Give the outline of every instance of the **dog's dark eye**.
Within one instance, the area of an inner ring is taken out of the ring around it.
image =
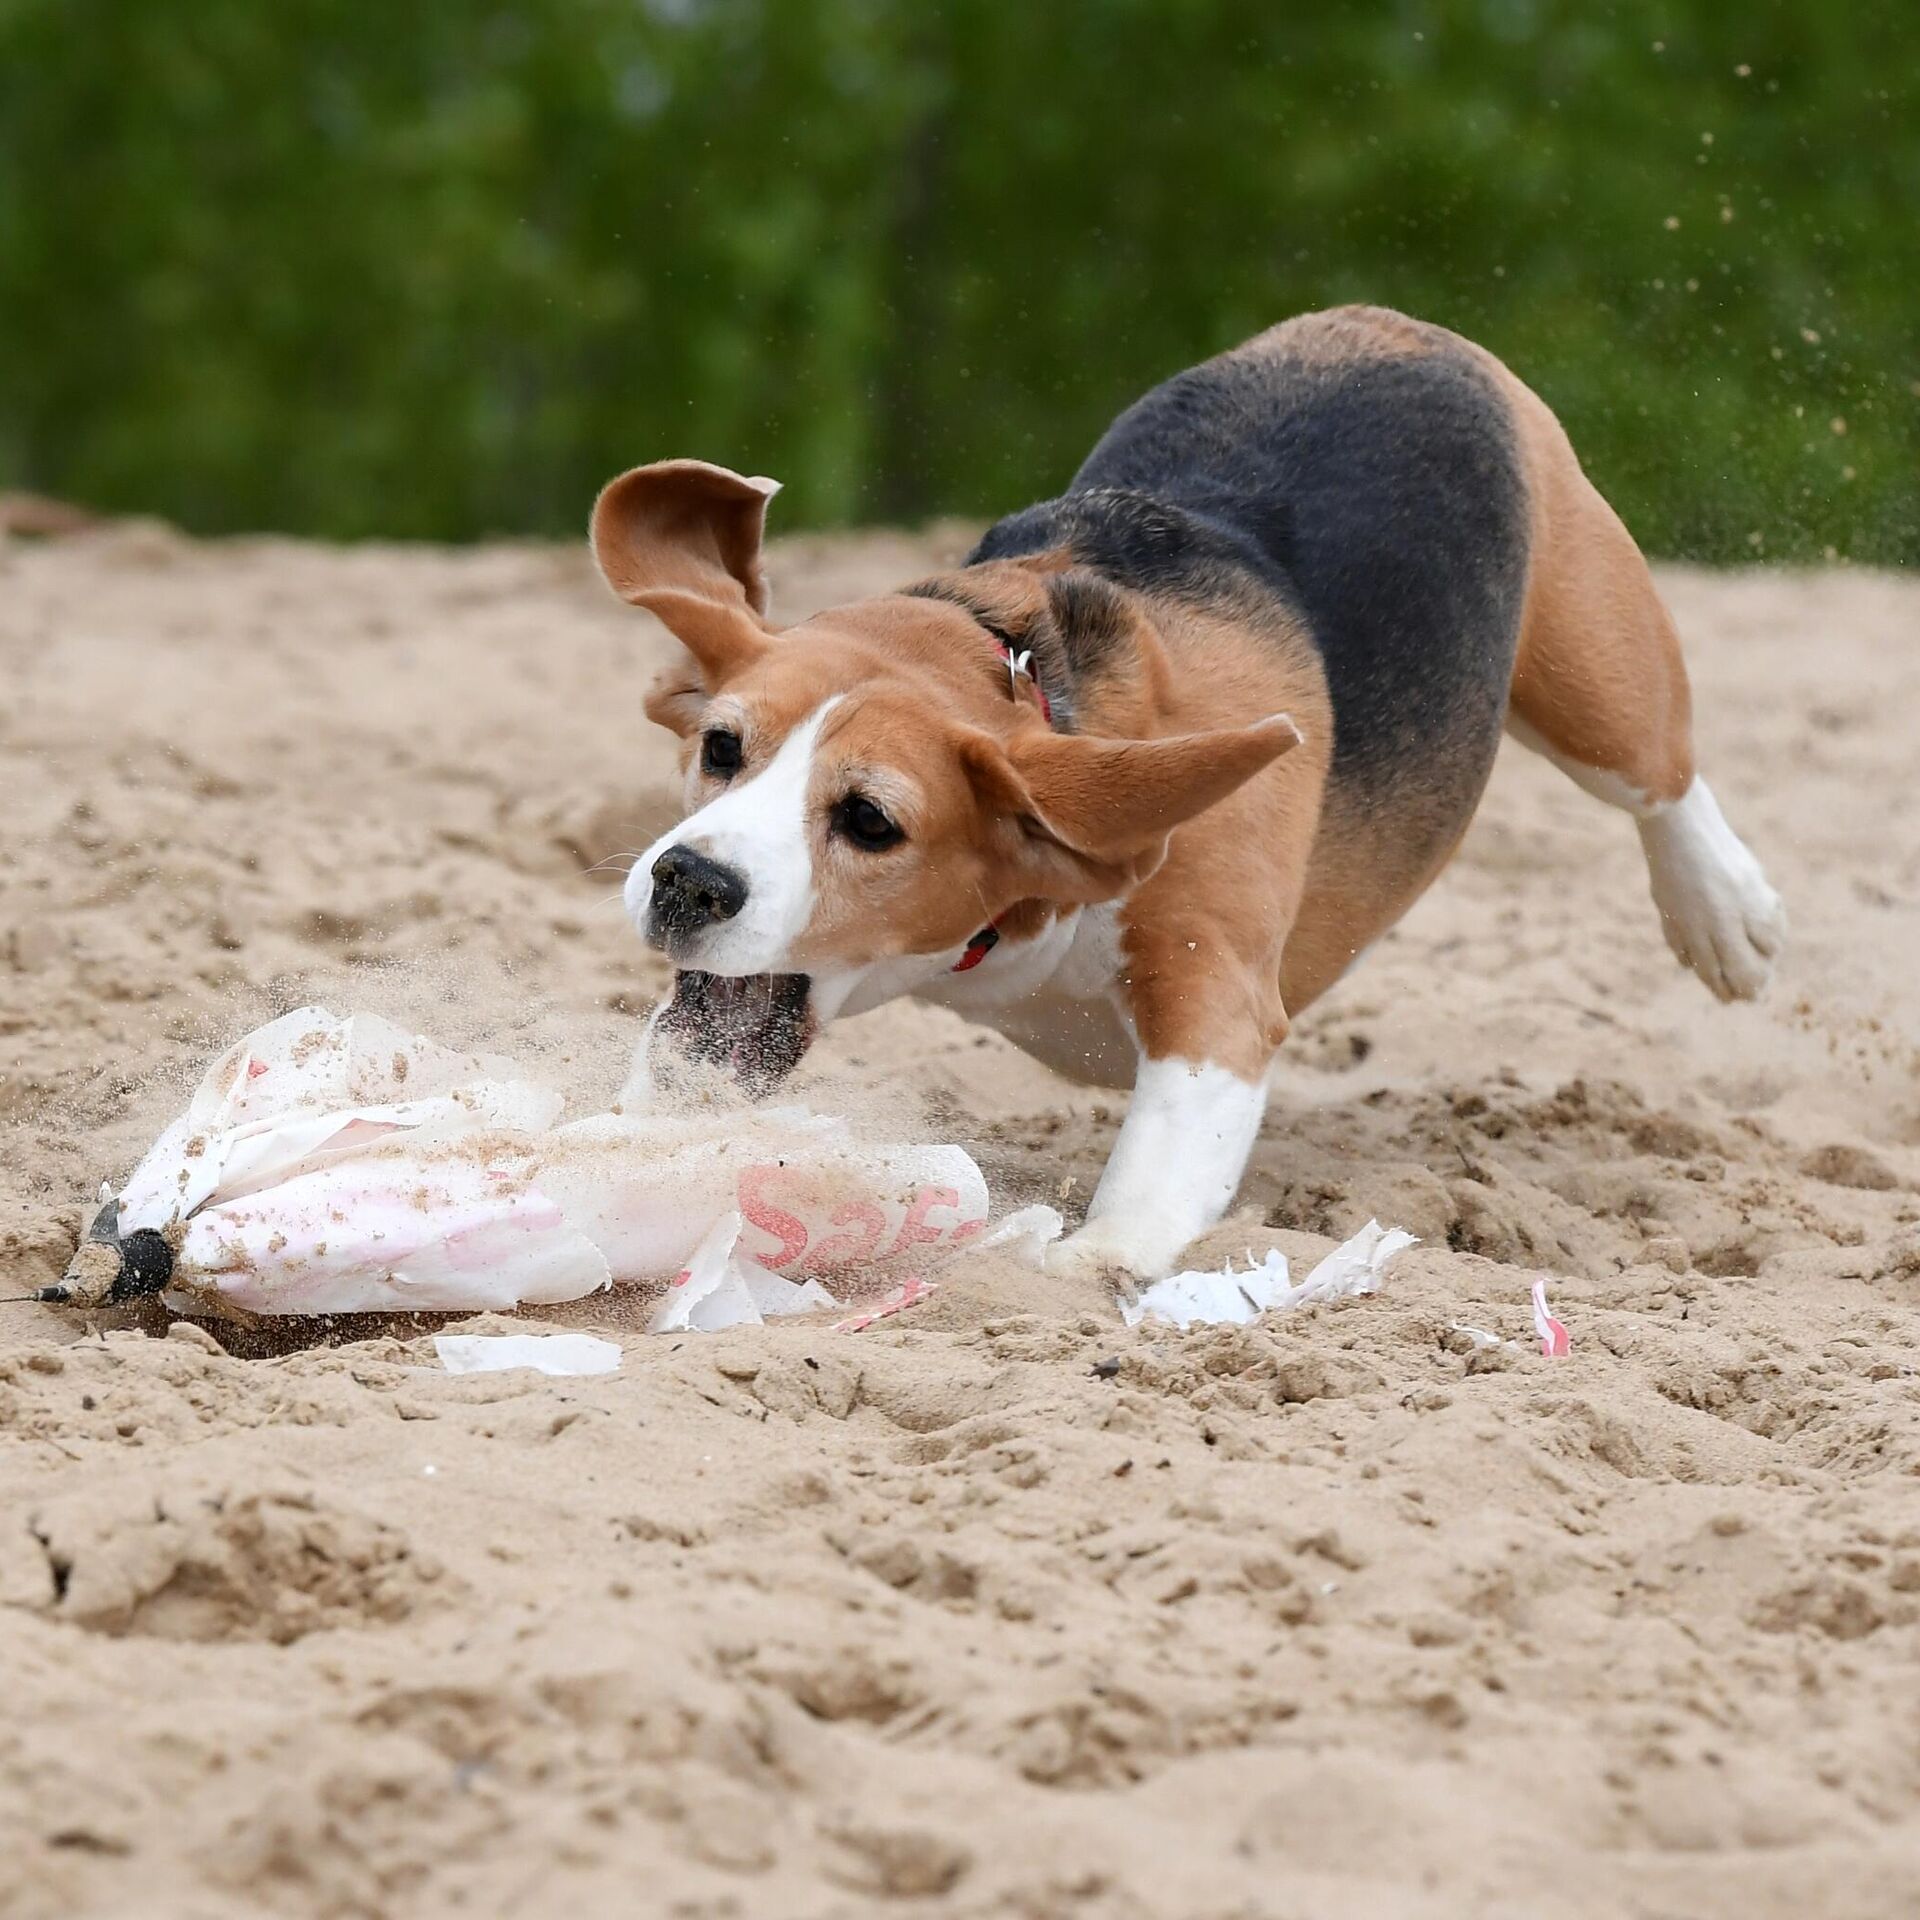
[[[863,795],[853,794],[845,797],[833,809],[832,820],[834,829],[863,850],[874,852],[885,850],[901,842],[906,836],[881,807]]]
[[[742,763],[742,743],[738,733],[724,729],[713,729],[704,733],[702,745],[702,768],[709,775],[724,779],[738,771]]]

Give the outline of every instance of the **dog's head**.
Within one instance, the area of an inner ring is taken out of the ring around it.
[[[659,1024],[697,1055],[726,1062],[750,1083],[770,1084],[797,1060],[814,1030],[836,1014],[927,985],[958,964],[973,936],[1020,905],[1035,928],[1060,911],[1124,896],[1163,861],[1170,831],[1228,794],[1299,739],[1284,715],[1236,729],[1142,739],[1060,732],[1010,668],[994,633],[1026,633],[1039,620],[1098,618],[1118,644],[1149,618],[1133,597],[1079,570],[1001,562],[967,570],[965,593],[902,592],[831,609],[784,631],[771,627],[761,548],[764,513],[776,483],[681,459],[630,471],[606,487],[593,511],[592,542],[599,568],[618,595],[658,616],[685,649],[648,692],[647,715],[680,736],[688,817],[639,856],[626,885],[625,902],[642,935],[681,969],[674,999]]]

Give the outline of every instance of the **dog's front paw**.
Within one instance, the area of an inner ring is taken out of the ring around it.
[[[1170,1240],[1163,1225],[1151,1218],[1115,1214],[1092,1221],[1048,1249],[1045,1263],[1047,1272],[1088,1277],[1102,1275],[1133,1280],[1154,1280],[1169,1272],[1184,1242]]]

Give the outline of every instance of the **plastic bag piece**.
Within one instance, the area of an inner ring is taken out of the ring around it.
[[[492,1055],[457,1053],[370,1015],[345,1020],[315,1006],[286,1015],[231,1047],[213,1063],[184,1115],[165,1131],[100,1217],[115,1238],[90,1254],[104,1268],[140,1233],[163,1236],[173,1257],[166,1298],[179,1309],[262,1314],[472,1310],[575,1299],[614,1282],[667,1281],[684,1269],[723,1216],[739,1214],[735,1283],[763,1316],[785,1303],[770,1282],[802,1291],[821,1276],[966,1244],[986,1227],[987,1192],[977,1164],[957,1146],[862,1143],[837,1119],[786,1107],[744,1115],[600,1115],[557,1126],[563,1098]]]
[[[1133,1302],[1121,1302],[1122,1319],[1131,1327],[1151,1318],[1184,1330],[1195,1325],[1247,1324],[1264,1313],[1290,1310],[1377,1291],[1386,1263],[1418,1240],[1405,1230],[1384,1228],[1372,1219],[1360,1232],[1322,1258],[1304,1282],[1290,1286],[1288,1259],[1277,1247],[1257,1263],[1249,1251],[1247,1270],[1185,1271],[1149,1285]]]
[[[843,1333],[860,1333],[879,1322],[923,1302],[939,1290],[940,1284],[910,1275],[867,1312],[835,1324],[833,1331]]]
[[[1288,1305],[1313,1304],[1377,1292],[1386,1264],[1400,1252],[1416,1244],[1418,1238],[1405,1230],[1384,1228],[1372,1218],[1358,1233],[1326,1256],[1315,1267]]]
[[[561,1377],[602,1375],[619,1369],[623,1351],[617,1342],[584,1333],[558,1333],[543,1335],[440,1334],[434,1337],[435,1350],[447,1373],[472,1374],[526,1369]]]
[[[1570,1336],[1565,1325],[1552,1315],[1548,1304],[1545,1279],[1535,1279],[1531,1290],[1534,1323],[1544,1356],[1554,1358],[1569,1357],[1571,1347]]]
[[[1213,1271],[1184,1271],[1149,1285],[1133,1302],[1121,1302],[1122,1319],[1131,1327],[1151,1318],[1184,1330],[1196,1325],[1247,1324],[1263,1313],[1283,1306],[1287,1291],[1288,1268],[1285,1255],[1272,1249],[1264,1262],[1238,1274],[1229,1269]]]
[[[1472,1349],[1476,1352],[1518,1347],[1518,1343],[1504,1338],[1495,1332],[1467,1323],[1454,1322],[1449,1324],[1449,1331],[1462,1335],[1470,1342]]]
[[[760,1325],[767,1319],[838,1306],[839,1302],[816,1281],[789,1282],[737,1250],[744,1223],[738,1211],[722,1216],[695,1251],[687,1267],[673,1282],[667,1299],[653,1319],[649,1330],[657,1334],[684,1331],[716,1332],[735,1325]]]
[[[976,1251],[999,1249],[1037,1268],[1043,1267],[1045,1249],[1060,1238],[1065,1224],[1061,1214],[1051,1206],[1037,1204],[1020,1209],[1008,1215],[973,1243]]]

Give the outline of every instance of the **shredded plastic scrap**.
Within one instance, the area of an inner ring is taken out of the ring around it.
[[[844,1333],[858,1333],[911,1307],[921,1304],[939,1290],[940,1283],[926,1281],[917,1276],[909,1277],[891,1291],[870,1310],[835,1324],[834,1331]]]
[[[1200,1324],[1245,1324],[1264,1313],[1290,1310],[1377,1291],[1386,1262],[1418,1240],[1402,1229],[1386,1229],[1372,1219],[1362,1230],[1323,1258],[1301,1284],[1289,1285],[1289,1267],[1285,1254],[1273,1247],[1260,1262],[1249,1252],[1247,1270],[1186,1271],[1149,1285],[1134,1302],[1122,1302],[1122,1316],[1130,1327],[1151,1318],[1183,1329]]]
[[[1545,1279],[1535,1279],[1532,1288],[1532,1301],[1534,1322],[1543,1355],[1555,1358],[1569,1356],[1571,1348],[1570,1336],[1564,1324],[1552,1315],[1548,1304]]]
[[[687,1267],[674,1280],[667,1298],[649,1328],[657,1334],[688,1330],[713,1333],[738,1324],[759,1325],[769,1318],[839,1306],[839,1301],[815,1280],[792,1283],[738,1250],[745,1221],[736,1210],[723,1216],[695,1251]]]
[[[1530,1290],[1534,1325],[1542,1354],[1550,1358],[1562,1358],[1570,1355],[1571,1343],[1567,1328],[1551,1313],[1547,1300],[1545,1279],[1535,1279]],[[1465,1323],[1451,1322],[1449,1330],[1467,1337],[1476,1351],[1503,1349],[1525,1351],[1523,1344],[1483,1328]]]

